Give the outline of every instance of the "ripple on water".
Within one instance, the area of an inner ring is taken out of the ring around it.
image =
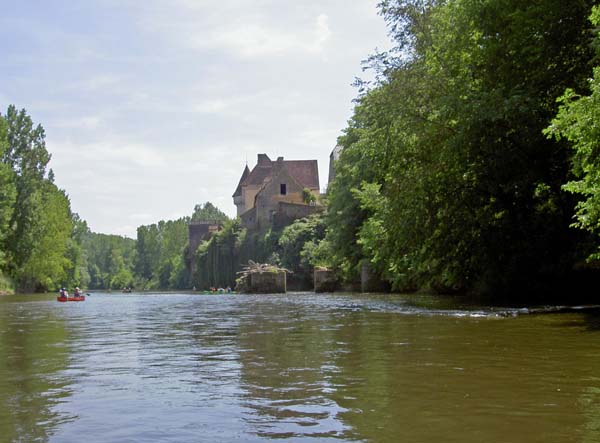
[[[536,316],[540,309],[497,308],[452,304],[450,300],[417,296],[347,295],[319,295],[304,293],[279,296],[126,295],[93,295],[86,302],[72,306],[48,300],[0,300],[0,351],[6,358],[0,368],[0,435],[10,436],[8,441],[35,441],[76,442],[84,435],[87,443],[110,441],[251,442],[274,440],[294,442],[339,441],[438,441],[443,439],[465,442],[492,441],[598,441],[597,424],[600,400],[600,333],[582,312]]]

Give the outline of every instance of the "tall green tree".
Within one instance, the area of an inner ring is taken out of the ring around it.
[[[589,81],[590,94],[582,96],[576,93],[573,88],[568,88],[558,100],[560,106],[557,114],[549,127],[544,132],[557,140],[565,139],[570,142],[573,150],[572,169],[573,178],[563,186],[565,190],[582,197],[577,206],[573,226],[596,234],[600,233],[600,129],[598,125],[600,118],[600,67],[596,67],[593,72],[593,76]],[[590,20],[596,27],[600,26],[600,7],[594,6]],[[600,254],[597,250],[590,258],[600,260]],[[600,43],[600,35],[597,32],[595,42],[597,48]]]
[[[379,84],[359,97],[354,116],[340,143],[344,148],[330,192],[328,240],[338,264],[348,277],[357,276],[360,263],[366,261],[397,288],[432,287],[442,290],[463,290],[509,292],[515,287],[536,289],[538,282],[555,281],[569,272],[574,260],[576,239],[568,228],[574,201],[560,190],[567,174],[569,157],[565,144],[546,139],[541,133],[556,109],[555,99],[568,85],[581,85],[589,72],[592,55],[589,45],[589,25],[586,20],[593,2],[584,0],[566,3],[555,0],[528,2],[521,0],[447,1],[393,0],[381,2],[381,10],[397,43],[396,50],[370,59],[379,74]]]
[[[85,288],[89,287],[91,280],[87,252],[84,247],[86,239],[90,234],[90,230],[86,222],[80,218],[78,214],[74,213],[72,219],[73,228],[71,236],[67,243],[67,249],[66,256],[69,261],[70,265],[67,271],[66,284],[70,287],[76,287]]]
[[[71,265],[65,255],[67,242],[72,232],[72,225],[69,201],[65,193],[57,188],[47,176],[47,167],[50,157],[45,144],[45,132],[41,125],[35,125],[25,110],[18,111],[12,104],[3,117],[6,136],[1,159],[4,169],[11,168],[16,194],[4,245],[8,257],[6,270],[21,290],[41,290],[54,289],[66,276],[66,271]]]
[[[73,228],[71,218],[69,201],[66,195],[53,184],[45,181],[39,195],[40,201],[36,202],[37,212],[37,218],[30,228],[29,234],[33,240],[27,255],[14,274],[21,288],[27,290],[53,290],[62,285],[67,278],[67,270],[73,266],[67,257],[67,250]]]
[[[0,162],[0,276],[6,263],[7,247],[6,243],[9,233],[10,222],[12,218],[16,196],[16,191],[13,172],[10,166],[4,162]],[[7,124],[3,116],[0,115],[0,158],[4,158],[4,155],[8,150]]]

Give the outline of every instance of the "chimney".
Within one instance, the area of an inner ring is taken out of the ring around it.
[[[257,159],[257,166],[270,166],[272,162],[271,161],[269,157],[265,154],[258,154]]]
[[[280,172],[283,167],[284,163],[284,157],[280,156],[281,157],[278,157],[276,162],[274,162],[273,167],[273,173],[274,175]]]

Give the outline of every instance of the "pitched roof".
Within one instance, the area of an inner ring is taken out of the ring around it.
[[[294,160],[290,161],[280,158],[284,166],[293,177],[304,187],[312,189],[319,189],[319,185],[318,164],[317,160]],[[272,178],[273,174],[273,167],[276,162],[270,160],[266,154],[258,154],[258,161],[256,166],[247,174],[248,166],[244,171],[233,197],[241,195],[241,187],[251,185],[261,185]]]
[[[319,189],[319,183],[318,164],[317,160],[295,160],[291,161],[284,161],[284,165],[292,176],[304,187],[314,189]]]
[[[251,185],[259,185],[261,184],[272,175],[272,163],[266,165],[257,165],[254,167],[249,175],[243,183],[242,186]]]

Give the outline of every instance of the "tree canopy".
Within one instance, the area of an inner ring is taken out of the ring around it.
[[[329,192],[328,239],[332,246],[333,261],[348,279],[357,277],[361,264],[367,262],[397,289],[429,287],[445,291],[509,292],[517,287],[534,289],[538,283],[554,281],[570,272],[577,255],[577,235],[569,227],[574,200],[561,189],[569,174],[569,147],[562,141],[550,140],[541,133],[557,110],[556,99],[568,87],[585,87],[592,60],[588,17],[593,1],[562,2],[555,0],[528,2],[517,0],[455,1],[387,0],[379,5],[397,45],[393,51],[370,58],[370,65],[378,74],[378,83],[362,93],[344,135],[337,141],[343,148]]]

